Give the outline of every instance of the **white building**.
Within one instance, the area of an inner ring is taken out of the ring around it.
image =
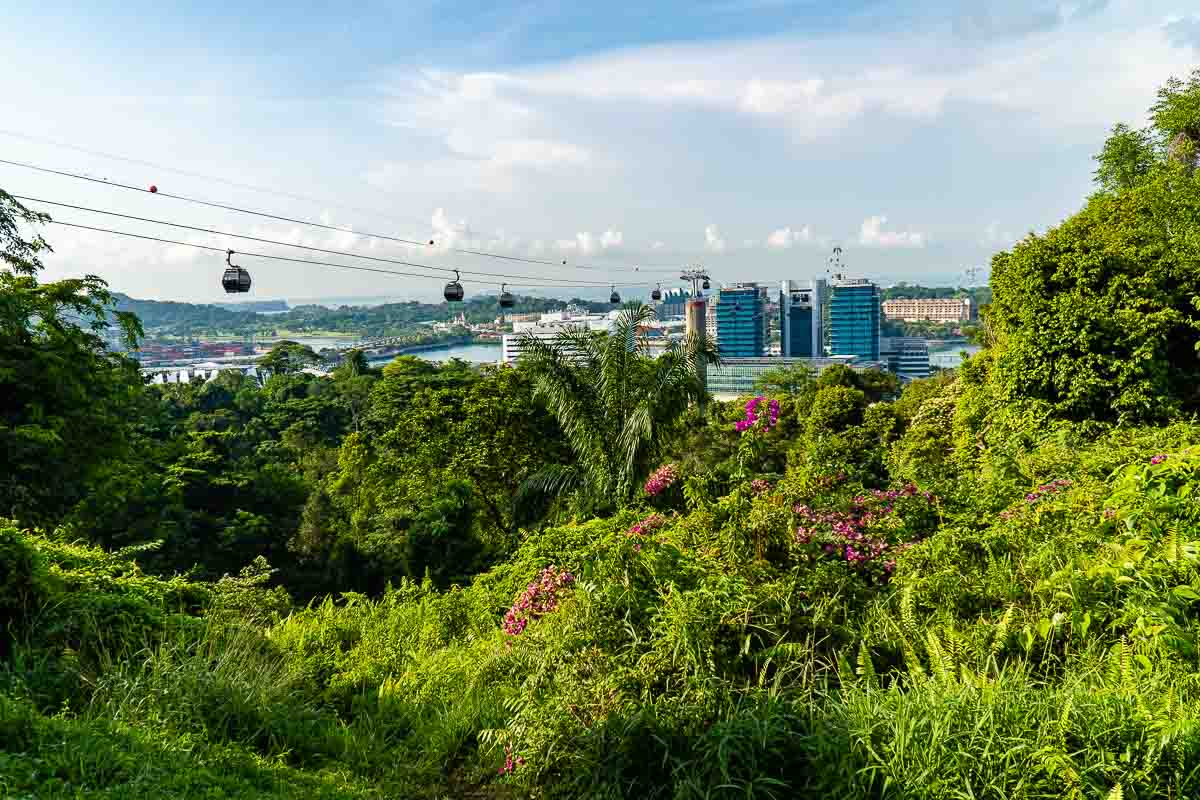
[[[577,329],[596,331],[607,331],[619,311],[613,311],[605,315],[575,315],[569,310],[541,314],[537,321],[514,321],[513,326],[513,333],[502,335],[502,358],[505,363],[514,363],[522,353],[522,338],[528,334],[538,339],[553,342],[564,330]]]
[[[882,302],[883,315],[890,320],[897,320],[909,322],[927,321],[945,323],[967,322],[974,319],[976,312],[969,298],[897,298]]]

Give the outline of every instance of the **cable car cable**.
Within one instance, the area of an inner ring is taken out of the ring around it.
[[[406,277],[421,278],[433,281],[443,281],[445,276],[414,273],[396,270],[328,262],[237,250],[235,255],[291,263],[312,265]],[[50,224],[156,242],[227,254],[228,248],[169,239],[93,226],[53,219]],[[591,288],[553,283],[538,282],[519,284],[516,288],[534,287],[539,288]],[[481,285],[494,285],[493,281],[462,279],[462,282]]]
[[[154,185],[149,189],[130,184],[8,159],[0,159],[0,163],[25,169],[89,182],[110,187],[145,193],[218,209],[358,236],[385,240],[422,247],[435,246],[435,240],[421,241],[388,235],[360,231],[241,207],[162,191]],[[610,272],[673,272],[675,269],[647,267],[644,271],[639,266],[632,269],[597,267],[550,260],[508,255],[467,248],[447,247],[448,251],[510,261],[552,266],[568,266],[575,269]]]
[[[263,243],[300,249],[344,257],[446,272],[459,272],[466,274],[497,278],[514,278],[520,280],[541,280],[538,276],[463,270],[394,259],[356,254],[351,252],[334,250],[246,235],[226,232],[195,226],[92,208],[16,194],[11,197],[30,202],[36,202],[65,208],[172,227],[220,236],[224,236]],[[562,279],[558,285],[576,285],[582,287],[593,287],[602,286],[605,282]],[[622,283],[628,286],[642,286],[650,284]]]

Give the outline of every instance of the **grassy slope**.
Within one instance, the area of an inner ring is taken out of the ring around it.
[[[1101,797],[1119,783],[1133,797],[1187,797],[1200,791],[1200,681],[1196,680],[1200,547],[1190,493],[1200,481],[1200,460],[1182,449],[1200,438],[1200,429],[1182,427],[1113,434],[1088,446],[1056,437],[1018,455],[1014,474],[997,455],[963,476],[973,498],[899,559],[894,579],[884,587],[844,561],[795,544],[792,503],[843,507],[857,487],[823,487],[799,472],[760,498],[743,488],[685,513],[642,540],[627,533],[640,513],[551,530],[529,538],[511,560],[463,588],[441,593],[407,583],[376,601],[353,597],[312,607],[266,627],[246,626],[224,610],[245,586],[203,587],[142,577],[124,559],[9,529],[2,536],[5,564],[28,564],[29,585],[3,584],[16,640],[2,678],[0,782],[7,797],[363,797],[420,796],[673,797]],[[575,574],[558,607],[512,638],[499,628],[506,607],[550,563]],[[1030,503],[1022,493],[1054,478],[1073,482]],[[507,748],[523,761],[511,776],[497,776]],[[1158,451],[1172,454],[1160,465],[1146,463]]]

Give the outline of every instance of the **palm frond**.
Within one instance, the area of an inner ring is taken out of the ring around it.
[[[548,465],[526,478],[518,487],[514,495],[514,504],[520,506],[531,501],[549,496],[559,496],[579,490],[586,482],[582,472],[576,465]]]
[[[587,383],[590,376],[586,364],[596,346],[595,338],[583,331],[568,330],[563,332],[551,343],[526,334],[522,340],[523,350],[522,363],[533,373],[535,395],[544,401],[557,420],[578,458],[589,471],[594,467],[603,468],[609,458],[599,426],[602,415],[601,407],[595,402],[595,388]],[[576,359],[582,354],[585,363],[582,368]]]
[[[615,318],[607,334],[597,334],[581,329],[566,329],[550,343],[528,334],[523,338],[522,364],[532,372],[535,393],[557,419],[577,459],[575,468],[592,496],[623,504],[631,498],[635,484],[650,467],[658,449],[655,432],[686,409],[690,402],[704,400],[703,384],[699,379],[699,368],[720,361],[714,348],[699,336],[691,336],[684,344],[672,343],[661,357],[653,358],[642,331],[656,316],[654,308],[637,302],[627,304]]]

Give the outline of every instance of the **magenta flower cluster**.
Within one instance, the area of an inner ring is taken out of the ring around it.
[[[1031,492],[1025,495],[1026,502],[1031,505],[1037,502],[1046,496],[1056,494],[1070,487],[1072,483],[1069,479],[1056,479],[1056,480],[1043,484],[1039,486]]]
[[[505,746],[505,762],[503,766],[499,768],[498,775],[505,775],[514,773],[517,769],[525,764],[525,759],[519,755],[514,756],[513,750],[511,744]]]
[[[909,498],[922,497],[929,506],[936,502],[932,493],[919,491],[915,485],[909,484],[898,490],[874,490],[868,495],[859,495],[854,498],[848,510],[819,512],[803,504],[794,505],[793,510],[800,522],[795,535],[797,544],[820,544],[820,551],[828,556],[843,560],[854,566],[862,566],[881,559],[884,572],[889,574],[895,567],[894,555],[904,551],[913,545],[912,541],[892,545],[885,537],[888,529],[877,533],[872,530],[873,526],[897,512],[897,504]]]
[[[640,540],[646,537],[667,524],[667,519],[659,514],[655,513],[643,519],[634,525],[627,531],[626,535],[639,540],[634,543],[633,547],[635,551],[640,551],[642,545]]]
[[[674,484],[678,478],[677,470],[673,464],[667,464],[658,468],[649,478],[646,482],[644,488],[646,493],[652,496],[656,496]]]
[[[1044,498],[1058,493],[1070,487],[1073,483],[1068,479],[1057,479],[1038,486],[1024,496],[1027,506],[1033,506]],[[1020,507],[1007,510],[999,514],[1000,519],[1008,520],[1015,516],[1020,509]]]
[[[769,481],[765,479],[759,478],[751,481],[750,486],[751,490],[754,495],[761,495],[767,492],[771,489],[771,485]]]
[[[1163,462],[1168,458],[1167,454],[1158,454],[1150,458],[1150,465],[1156,465]]]
[[[758,396],[748,401],[745,407],[745,418],[736,422],[735,429],[740,433],[754,427],[760,420],[764,423],[763,427],[767,429],[774,427],[778,422],[780,411],[780,405],[778,400],[772,399],[766,402],[766,409],[761,409],[766,398]]]
[[[559,570],[552,564],[543,570],[537,580],[529,584],[526,589],[516,600],[511,608],[506,612],[503,623],[503,628],[506,633],[512,636],[520,635],[527,627],[529,622],[557,609],[561,601],[561,595],[574,584],[575,578],[571,573]]]

